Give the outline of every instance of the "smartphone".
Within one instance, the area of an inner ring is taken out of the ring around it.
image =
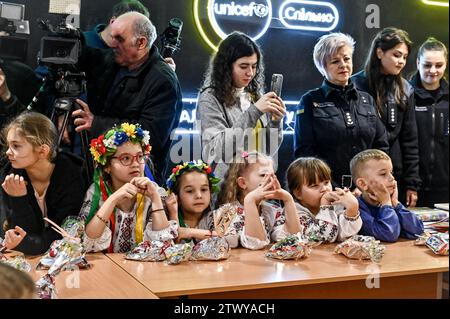
[[[283,75],[281,74],[274,74],[272,75],[271,84],[271,91],[276,93],[278,97],[281,97],[281,93],[283,82]]]
[[[352,176],[350,175],[342,175],[341,184],[342,189],[346,188],[351,189],[352,185]]]

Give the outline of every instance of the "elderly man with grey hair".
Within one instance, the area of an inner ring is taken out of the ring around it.
[[[334,186],[343,187],[342,182],[350,173],[349,164],[354,155],[366,149],[380,149],[384,151],[388,150],[387,135],[384,126],[380,120],[373,99],[368,93],[356,90],[350,79],[353,69],[352,57],[355,42],[351,36],[341,33],[331,33],[321,37],[314,48],[314,62],[318,70],[325,78],[321,87],[312,90],[303,95],[296,111],[294,150],[296,157],[306,157],[311,156],[321,158],[328,163],[332,171],[332,182]]]
[[[73,112],[75,126],[78,132],[88,129],[92,137],[97,137],[115,124],[120,124],[124,122],[138,123],[150,133],[156,181],[161,182],[170,146],[170,133],[177,127],[182,108],[182,102],[181,89],[176,74],[165,62],[154,45],[157,35],[156,29],[151,22],[145,15],[135,12],[128,12],[116,18],[110,27],[111,37],[111,50],[101,50],[85,47],[80,62],[80,68],[87,73],[88,81],[88,103],[77,100],[82,109]]]

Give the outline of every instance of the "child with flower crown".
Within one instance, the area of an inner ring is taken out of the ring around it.
[[[232,248],[237,247],[239,243],[246,248],[255,250],[263,248],[271,242],[280,240],[291,234],[296,234],[302,231],[296,211],[294,200],[290,193],[282,189],[273,169],[273,160],[269,157],[257,152],[248,153],[244,152],[241,157],[236,158],[227,172],[218,197],[218,206],[229,203],[237,205],[237,213],[234,217],[224,236]],[[285,203],[283,208],[273,200],[280,200]]]
[[[107,133],[92,140],[90,150],[97,167],[94,174],[94,182],[87,191],[80,215],[85,218],[86,228],[84,239],[84,244],[87,251],[103,251],[125,253],[144,240],[158,240],[162,241],[171,240],[177,237],[177,223],[174,221],[168,222],[161,198],[157,190],[157,184],[152,182],[149,178],[144,176],[144,172],[151,147],[149,143],[149,132],[142,130],[139,124],[132,124],[124,123],[111,129]]]
[[[177,241],[193,239],[199,241],[215,235],[212,213],[210,208],[212,193],[218,190],[218,184],[220,179],[215,177],[211,167],[205,164],[201,159],[197,161],[185,162],[173,168],[172,173],[168,179],[166,185],[170,194],[166,201],[168,213],[171,220],[177,220],[179,223],[178,236]]]

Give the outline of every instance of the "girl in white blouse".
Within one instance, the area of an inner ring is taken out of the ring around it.
[[[171,174],[165,183],[170,194],[166,201],[166,205],[170,219],[178,221],[179,226],[177,241],[182,241],[187,242],[192,240],[196,242],[218,235],[214,230],[214,224],[212,212],[210,208],[211,204],[212,195],[218,188],[217,184],[221,180],[216,177],[211,167],[205,164],[202,160],[181,163],[174,167]]]
[[[229,168],[218,197],[219,206],[229,203],[237,205],[237,212],[225,234],[227,240],[232,248],[236,247],[240,244],[244,247],[250,249],[262,249],[272,241],[277,241],[289,235],[299,233],[301,229],[296,213],[293,197],[286,191],[282,189],[274,173],[272,158],[265,155],[255,152],[249,154],[244,152],[242,157],[236,158]],[[284,208],[279,205],[276,200],[284,201]]]
[[[311,157],[301,157],[291,163],[287,171],[287,179],[289,188],[292,195],[296,200],[295,204],[299,221],[303,228],[303,232],[311,241],[332,242],[337,241],[342,241],[358,233],[362,226],[362,221],[359,215],[359,206],[356,197],[347,189],[336,188],[333,192],[331,182],[331,171],[328,165],[323,161],[319,159]]]
[[[97,165],[93,183],[87,192],[80,215],[86,219],[86,227],[84,239],[84,244],[87,251],[103,251],[125,253],[144,240],[170,241],[177,237],[177,221],[168,221],[157,187],[150,179],[144,176],[145,165],[151,148],[149,144],[149,132],[141,129],[139,125],[124,123],[120,127],[115,127],[92,141],[90,150]]]

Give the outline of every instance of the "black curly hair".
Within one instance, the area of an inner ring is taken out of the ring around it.
[[[234,105],[236,102],[233,92],[234,89],[232,81],[232,66],[235,61],[243,57],[247,57],[257,54],[257,63],[256,74],[246,89],[251,95],[254,103],[262,96],[264,89],[264,65],[261,50],[257,44],[249,37],[243,33],[239,32],[234,32],[221,42],[218,48],[218,52],[212,56],[208,69],[205,74],[204,85],[203,83],[202,92],[206,89],[211,88],[219,102],[228,107]]]

